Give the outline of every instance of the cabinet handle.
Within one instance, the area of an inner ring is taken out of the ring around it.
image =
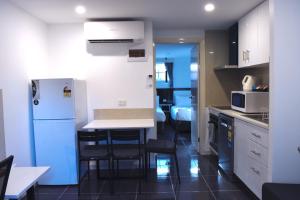
[[[258,175],[260,174],[260,171],[255,169],[254,167],[251,167],[251,170]]]
[[[260,139],[261,137],[261,136],[257,134],[252,132],[251,134],[255,137]]]
[[[261,156],[261,153],[254,151],[256,150],[251,150],[251,153],[255,154],[257,156]]]
[[[226,123],[222,122],[221,121],[220,125],[226,127],[227,129],[228,125]]]

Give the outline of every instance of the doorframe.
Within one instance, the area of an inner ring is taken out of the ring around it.
[[[201,123],[201,121],[205,121],[203,117],[203,108],[204,102],[205,96],[204,98],[205,93],[201,92],[205,90],[202,90],[205,82],[204,64],[203,66],[204,60],[204,53],[203,55],[204,49],[204,35],[200,35],[196,37],[183,37],[185,36],[179,37],[171,37],[166,36],[162,37],[155,37],[153,40],[153,72],[154,76],[153,81],[154,99],[156,99],[156,78],[155,74],[156,58],[155,48],[156,44],[160,43],[169,44],[178,44],[180,38],[184,38],[184,43],[187,44],[191,44],[191,43],[200,45],[199,46],[199,50],[198,54],[199,58],[198,69],[198,83],[197,90],[198,88],[197,105],[197,110],[198,120],[197,124],[198,136],[198,145],[196,150],[201,154],[202,150],[202,146],[204,146],[205,136],[206,130],[205,132],[205,127],[203,127],[203,123]],[[156,115],[155,117],[155,130],[157,136],[157,124]],[[156,110],[156,103],[154,103]]]

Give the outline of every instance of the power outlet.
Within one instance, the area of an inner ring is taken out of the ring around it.
[[[119,100],[118,102],[118,106],[123,107],[125,107],[127,105],[127,101],[125,100]]]

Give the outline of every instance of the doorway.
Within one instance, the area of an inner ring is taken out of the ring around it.
[[[155,86],[156,90],[156,103],[157,133],[157,137],[165,139],[170,137],[172,135],[172,131],[178,131],[181,139],[183,139],[194,149],[198,151],[199,147],[198,134],[198,88],[199,44],[195,43],[182,44],[176,43],[157,43],[155,46],[156,57],[155,55],[155,70],[156,82]]]

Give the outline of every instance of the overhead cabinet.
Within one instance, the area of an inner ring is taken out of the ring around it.
[[[239,57],[238,61],[239,67],[245,67],[262,64],[269,63],[270,39],[270,34],[269,11],[269,2],[265,1],[245,16],[239,20],[239,49],[238,53]]]
[[[238,23],[236,23],[230,27],[228,33],[229,31],[229,45],[229,65],[233,65],[237,66],[238,64]]]

